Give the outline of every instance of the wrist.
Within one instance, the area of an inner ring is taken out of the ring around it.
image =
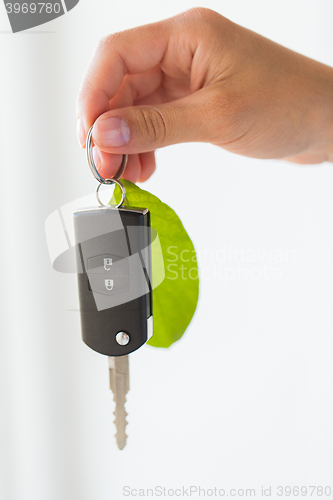
[[[319,152],[323,155],[323,161],[328,161],[333,162],[333,68],[324,65],[316,62],[315,74],[316,81],[313,91],[316,98],[315,116],[314,120],[315,128],[315,140],[313,146],[312,151]]]

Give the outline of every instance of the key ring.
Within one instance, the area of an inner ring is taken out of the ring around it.
[[[93,175],[98,182],[103,183],[110,183],[105,180],[98,172],[95,164],[93,159],[92,150],[92,138],[93,124],[88,132],[86,142],[86,152],[87,156],[88,164]],[[119,180],[123,174],[127,164],[128,159],[128,155],[123,154],[122,162],[115,176],[111,180],[115,179]]]
[[[99,183],[96,189],[96,197],[99,204],[103,207],[118,208],[122,206],[125,201],[126,193],[125,187],[123,185],[120,181],[113,178],[111,179],[104,179],[103,183]],[[122,196],[121,200],[120,201],[117,205],[105,205],[100,199],[99,194],[99,190],[102,184],[106,185],[107,184],[115,184],[119,186],[121,190]]]
[[[93,159],[92,148],[92,134],[94,123],[90,128],[87,135],[86,142],[86,151],[88,164],[90,169],[92,173],[95,178],[99,183],[96,189],[96,196],[98,201],[101,206],[109,206],[102,203],[99,197],[99,191],[101,184],[110,184],[115,183],[120,187],[122,194],[121,202],[112,208],[118,208],[125,202],[126,192],[125,188],[119,180],[123,174],[125,170],[127,164],[128,158],[128,154],[123,154],[122,162],[118,170],[113,178],[109,178],[105,179],[99,173],[96,167],[95,163]]]

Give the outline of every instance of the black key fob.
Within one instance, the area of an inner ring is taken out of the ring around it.
[[[150,212],[146,209],[125,207],[115,208],[107,206],[83,209],[74,212],[74,230],[76,243],[75,247],[77,270],[82,336],[84,342],[95,351],[110,356],[121,356],[129,354],[142,346],[152,335],[153,320],[152,313],[151,256]]]

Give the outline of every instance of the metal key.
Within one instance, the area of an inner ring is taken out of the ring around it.
[[[114,413],[115,417],[115,423],[117,431],[116,434],[116,439],[118,447],[121,451],[125,447],[127,438],[126,431],[127,422],[126,418],[128,414],[125,409],[126,396],[129,390],[129,360],[127,355],[120,357],[109,357],[109,368],[110,388],[113,392],[115,404],[115,409]]]
[[[129,371],[128,354],[141,347],[152,335],[152,302],[150,240],[150,218],[148,209],[124,207],[116,208],[104,207],[77,210],[74,214],[74,230],[76,242],[76,254],[82,337],[84,342],[94,350],[109,357],[110,387],[114,394],[115,410],[116,440],[120,450],[126,446],[126,413],[125,409],[126,395],[129,389]]]

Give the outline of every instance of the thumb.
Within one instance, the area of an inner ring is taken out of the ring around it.
[[[205,88],[195,93],[184,98],[168,103],[160,105],[153,105],[133,106],[109,111],[100,116],[95,122],[92,135],[94,142],[99,149],[111,153],[125,153],[130,154],[147,152],[166,146],[183,142],[213,142],[215,134],[211,129],[216,123],[216,99]]]

